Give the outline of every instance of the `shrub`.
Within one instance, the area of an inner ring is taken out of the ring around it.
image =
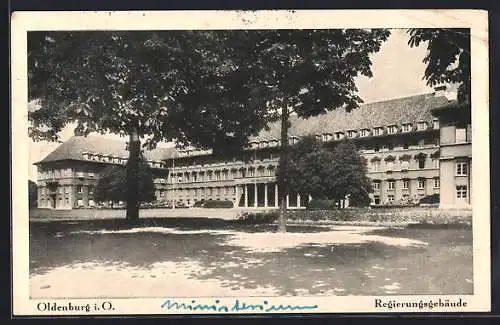
[[[336,209],[336,206],[334,201],[333,200],[329,200],[313,199],[308,203],[307,208],[307,209],[312,211],[319,210],[332,210]]]
[[[244,212],[239,215],[236,219],[238,223],[249,224],[268,224],[273,223],[277,221],[279,217],[279,211],[274,211],[268,212],[270,211],[266,212]]]
[[[206,201],[203,199],[199,201],[197,201],[194,203],[194,207],[203,207]]]
[[[420,203],[423,204],[439,204],[440,198],[439,194],[434,194],[426,196],[421,199],[420,198]]]
[[[207,208],[233,208],[234,206],[233,201],[224,200],[208,200],[207,202],[206,200],[202,206],[202,207]]]

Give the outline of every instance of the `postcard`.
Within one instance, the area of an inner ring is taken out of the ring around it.
[[[314,313],[478,312],[491,310],[489,164],[488,15],[480,10],[260,10],[237,11],[14,12],[11,19],[12,117],[12,233],[13,315],[25,315],[271,314]]]

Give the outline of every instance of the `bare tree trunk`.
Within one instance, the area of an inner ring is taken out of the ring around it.
[[[287,105],[283,105],[281,115],[281,143],[280,166],[280,170],[278,182],[278,190],[280,198],[279,215],[279,232],[286,233],[286,215],[287,213],[286,198],[288,194],[288,146],[289,113]]]
[[[138,168],[140,148],[140,140],[138,134],[137,129],[134,128],[129,135],[129,141],[128,145],[129,155],[127,166],[127,171],[126,175],[127,177],[127,202],[126,219],[128,223],[133,224],[137,223],[139,218],[138,181]]]

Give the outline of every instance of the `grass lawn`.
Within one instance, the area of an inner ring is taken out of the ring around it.
[[[343,295],[440,294],[471,294],[473,290],[472,277],[472,231],[468,229],[420,229],[376,227],[331,226],[327,227],[289,226],[287,234],[275,233],[275,225],[242,225],[221,219],[193,218],[151,218],[143,219],[140,227],[131,229],[121,227],[121,220],[69,220],[30,222],[30,294],[33,298],[52,297],[170,297],[207,296]]]

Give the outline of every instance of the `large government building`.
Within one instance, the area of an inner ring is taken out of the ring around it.
[[[395,204],[416,201],[430,195],[439,194],[441,208],[471,207],[471,135],[470,108],[460,115],[456,102],[445,98],[442,87],[431,93],[366,104],[350,112],[339,109],[314,118],[302,119],[292,116],[289,141],[292,146],[304,135],[314,135],[327,146],[333,146],[344,138],[352,139],[368,162],[368,175],[373,181],[374,192],[372,198],[372,205]],[[278,193],[275,174],[278,165],[280,142],[280,124],[274,124],[251,140],[245,157],[217,158],[208,151],[189,149],[160,148],[144,153],[155,176],[156,200],[161,201],[177,201],[189,206],[200,200],[232,200],[235,207],[270,208],[278,206]],[[95,205],[93,194],[101,170],[108,164],[126,165],[128,154],[124,141],[106,139],[98,136],[74,136],[60,146],[36,164],[38,169],[38,208],[68,209]],[[312,198],[306,193],[291,193],[287,198],[288,208],[302,208]]]

